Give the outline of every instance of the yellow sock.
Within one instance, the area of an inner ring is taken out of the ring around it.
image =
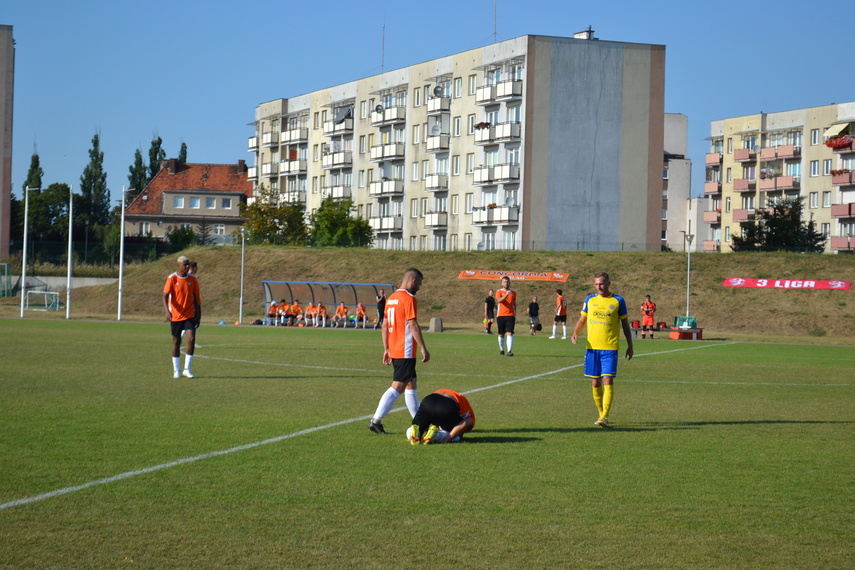
[[[607,418],[612,403],[613,397],[613,385],[605,385],[603,389],[602,406],[602,410],[601,415],[603,418]]]
[[[594,401],[599,413],[599,417],[603,417],[603,396],[604,392],[602,386],[598,387],[594,386],[592,388],[593,397]]]

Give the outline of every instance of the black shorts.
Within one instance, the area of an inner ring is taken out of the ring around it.
[[[494,318],[495,313],[493,309],[487,309],[486,314],[486,318],[489,320],[493,320]]]
[[[416,372],[416,358],[402,358],[398,359],[392,359],[393,371],[393,382],[408,383],[417,379]]]
[[[432,393],[424,398],[421,402],[418,410],[413,420],[413,424],[418,425],[420,430],[425,431],[432,424],[436,425],[447,431],[451,430],[461,422],[461,416],[459,407],[457,403],[454,399],[436,393]]]
[[[513,335],[514,333],[515,321],[515,316],[501,316],[496,319],[498,329],[497,331],[498,335],[510,334]]]
[[[195,319],[186,319],[188,320],[176,321],[170,321],[171,330],[172,336],[176,337],[180,337],[184,330],[196,330],[196,324]]]
[[[566,323],[567,319],[567,315],[556,315],[554,318],[554,323]]]

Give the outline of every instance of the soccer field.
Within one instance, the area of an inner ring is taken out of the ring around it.
[[[383,364],[379,332],[258,327],[202,326],[191,379],[172,379],[168,325],[5,319],[0,334],[3,350],[0,407],[0,567],[279,568],[463,567],[474,568],[851,568],[855,559],[855,355],[851,347],[754,344],[719,341],[635,341],[636,358],[620,363],[609,430],[597,429],[590,385],[581,375],[583,345],[519,334],[512,358],[499,357],[495,335],[425,334],[432,360],[418,365],[420,398],[441,387],[466,393],[477,415],[477,428],[459,445],[410,446],[403,433],[410,423],[402,399],[384,422],[391,436],[372,435],[365,427],[392,375]]]

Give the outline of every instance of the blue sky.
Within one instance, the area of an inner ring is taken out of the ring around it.
[[[187,143],[189,162],[232,163],[242,158],[253,164],[247,146],[256,105],[273,99],[294,96],[379,73],[383,62],[387,71],[493,43],[494,28],[499,41],[528,34],[568,36],[592,26],[599,39],[666,45],[666,112],[687,114],[689,121],[688,153],[693,163],[693,195],[701,195],[710,121],[762,112],[775,112],[855,100],[855,73],[847,60],[844,35],[834,31],[832,11],[815,9],[793,0],[768,4],[729,0],[714,2],[574,2],[566,0],[430,0],[426,2],[360,3],[338,1],[249,3],[220,0],[127,3],[110,0],[4,0],[0,24],[14,26],[16,65],[12,183],[18,197],[35,149],[45,173],[43,183],[64,182],[78,187],[95,131],[100,132],[111,197],[117,201],[138,147],[146,160],[152,136],[161,136],[168,157],[176,157],[182,142]]]

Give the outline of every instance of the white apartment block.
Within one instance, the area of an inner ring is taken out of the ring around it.
[[[770,198],[801,196],[804,200],[805,221],[811,221],[827,238],[826,253],[852,253],[855,249],[855,175],[855,147],[852,136],[855,123],[855,101],[776,113],[766,113],[725,119],[712,122],[710,132],[710,151],[706,156],[706,173],[705,194],[709,200],[704,218],[710,225],[704,240],[704,251],[729,251],[732,235],[741,235],[743,225],[754,223],[755,211],[766,206]]]
[[[272,188],[282,202],[303,201],[310,213],[325,197],[353,200],[354,214],[368,220],[375,233],[375,248],[406,250],[624,250],[657,251],[666,243],[663,192],[665,46],[599,41],[587,31],[574,38],[525,36],[287,99],[278,99],[258,105],[248,148],[256,159],[248,174],[255,187]]]

